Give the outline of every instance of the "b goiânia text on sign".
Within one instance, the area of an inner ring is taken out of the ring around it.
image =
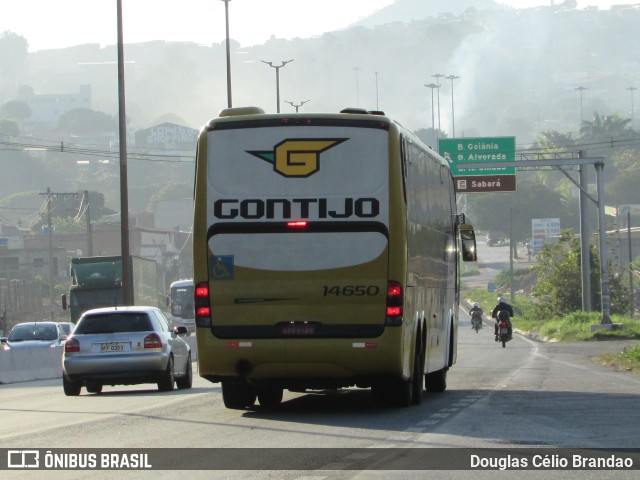
[[[454,176],[495,175],[515,175],[515,167],[471,168],[474,162],[484,162],[515,161],[515,137],[471,137],[467,138],[444,138],[438,140],[439,153],[449,162]],[[464,168],[458,168],[459,164],[464,164]]]

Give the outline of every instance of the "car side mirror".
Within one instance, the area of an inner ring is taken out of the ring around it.
[[[8,339],[7,337],[4,337],[0,338],[0,343],[3,344],[4,344],[8,343]]]

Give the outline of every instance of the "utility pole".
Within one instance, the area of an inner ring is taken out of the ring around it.
[[[586,165],[579,165],[579,199],[580,221],[579,226],[580,230],[581,258],[581,277],[582,299],[582,310],[586,312],[591,312],[592,307],[591,298],[591,279],[590,252],[589,233],[587,192],[588,184]],[[579,158],[585,158],[585,151],[578,151]]]
[[[510,214],[509,237],[509,241],[510,263],[510,300],[513,305],[515,299],[514,288],[513,284],[514,272],[514,250],[515,248],[513,238],[513,210],[514,209],[510,208]]]
[[[230,52],[229,24],[229,17],[228,2],[231,0],[222,0],[225,4],[226,33],[226,57],[227,79],[227,92],[228,108],[232,108],[231,78]]]
[[[50,320],[54,322],[54,283],[53,252],[53,238],[52,240],[53,233],[51,215],[51,191],[49,187],[47,189],[47,225],[48,247],[49,278],[48,284],[50,313]]]
[[[129,242],[129,224],[128,191],[127,151],[126,134],[125,88],[124,56],[122,14],[122,0],[117,0],[117,28],[118,78],[119,134],[120,182],[121,236],[122,278],[122,301],[124,306],[128,306],[133,304],[132,293],[132,284]]]
[[[85,209],[85,217],[87,237],[87,256],[93,256],[93,250],[92,233],[90,211],[90,206],[89,195],[88,190],[85,190],[83,194],[83,202]]]
[[[629,265],[628,263],[629,274],[630,308],[630,317],[633,318],[635,311],[635,306],[633,274],[633,266],[632,247],[631,240],[632,242],[631,229],[631,214],[630,209],[627,213],[627,231],[628,251]]]
[[[79,193],[52,193],[50,188],[48,187],[46,193],[41,193],[40,195],[46,196],[47,208],[47,228],[48,250],[49,278],[49,293],[50,301],[49,301],[51,321],[54,321],[55,309],[54,293],[55,273],[54,265],[53,242],[52,208],[52,200],[55,198],[77,198]]]

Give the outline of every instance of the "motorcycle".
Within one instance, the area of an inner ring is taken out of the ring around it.
[[[508,332],[508,324],[506,320],[501,320],[499,321],[498,330],[498,341],[501,342],[503,348],[507,347],[506,346],[506,342],[510,340],[510,338]]]
[[[482,327],[482,317],[480,316],[473,316],[471,319],[472,327],[476,332],[477,334]]]

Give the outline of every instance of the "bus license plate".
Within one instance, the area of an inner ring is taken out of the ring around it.
[[[316,325],[309,323],[288,323],[281,326],[281,334],[287,336],[308,336],[316,334]]]

